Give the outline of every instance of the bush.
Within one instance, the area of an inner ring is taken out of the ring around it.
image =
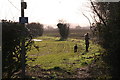
[[[69,34],[69,26],[71,25],[63,23],[58,23],[57,26],[58,26],[61,37],[60,40],[64,40],[63,41],[67,39]]]
[[[21,43],[23,38],[27,39],[26,40],[26,51],[29,50],[30,50],[30,46],[32,45],[32,41],[30,40],[33,39],[29,37],[29,33],[25,27],[21,24],[17,23],[19,22],[4,21],[3,19],[2,24],[2,47],[3,45],[2,50],[2,77],[5,78],[12,78],[14,73],[19,71],[21,68]],[[23,36],[23,32],[24,30],[24,34]]]

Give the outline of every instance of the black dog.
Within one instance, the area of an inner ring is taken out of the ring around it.
[[[74,53],[77,52],[78,47],[77,44],[74,46]]]

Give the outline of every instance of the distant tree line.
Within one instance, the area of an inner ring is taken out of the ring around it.
[[[95,17],[94,20],[95,18],[95,23],[93,24],[94,30],[94,32],[98,38],[99,42],[102,46],[102,47],[106,49],[107,53],[107,56],[104,57],[105,62],[107,62],[112,68],[111,73],[114,79],[115,78],[119,78],[120,74],[120,69],[119,71],[120,65],[120,60],[119,62],[120,56],[120,2],[93,2],[90,0],[91,1],[91,5],[94,13],[98,18],[99,16],[99,20],[98,21]]]
[[[33,37],[42,36],[44,31],[43,24],[37,23],[29,23],[27,26],[28,30],[29,28],[30,33]]]

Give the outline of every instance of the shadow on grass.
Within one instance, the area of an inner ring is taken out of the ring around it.
[[[85,51],[81,54],[84,55],[88,53],[88,52]]]
[[[67,39],[60,38],[59,40],[54,40],[57,41],[66,41]]]
[[[61,68],[56,66],[56,67],[49,69],[47,70],[50,71],[54,71],[59,72],[68,73],[67,70]]]
[[[65,41],[67,40],[63,40],[59,39],[60,40],[54,40],[57,41]]]

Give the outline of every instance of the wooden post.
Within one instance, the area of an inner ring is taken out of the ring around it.
[[[22,67],[22,75],[21,73],[22,78],[25,78],[25,56],[26,52],[25,47],[25,37],[22,38],[22,51],[21,55],[22,59],[21,57],[22,61],[21,59]],[[24,9],[22,4],[24,1],[25,0],[21,0],[21,17],[24,17]],[[24,33],[25,33],[23,29],[22,33],[23,37],[25,35]],[[23,26],[21,27],[25,27],[25,23],[22,23]]]

